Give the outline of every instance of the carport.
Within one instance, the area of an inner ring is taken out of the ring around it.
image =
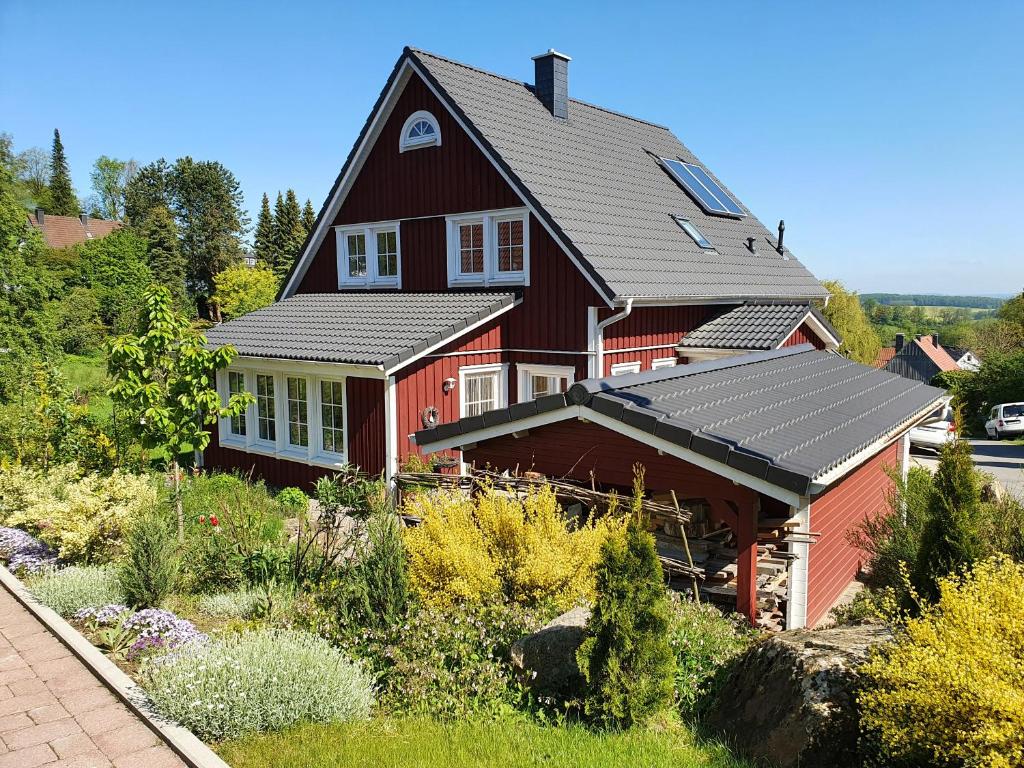
[[[634,462],[644,465],[647,489],[653,493],[673,491],[681,498],[706,500],[714,525],[727,525],[735,538],[736,609],[755,622],[758,603],[758,538],[765,525],[785,524],[788,586],[784,625],[794,627],[816,624],[855,576],[861,559],[846,538],[846,531],[866,514],[879,510],[892,483],[886,469],[906,464],[906,441],[899,439],[946,395],[942,390],[852,362],[832,352],[818,351],[808,345],[577,383],[568,392],[510,406],[418,432],[415,441],[425,452],[461,448],[465,462],[500,470],[533,472],[611,487],[630,487]]]

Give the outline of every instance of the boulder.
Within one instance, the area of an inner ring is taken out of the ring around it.
[[[780,768],[827,766],[831,768],[860,765],[858,753],[858,718],[855,699],[859,682],[857,669],[867,658],[870,647],[891,639],[891,632],[885,627],[874,624],[839,627],[822,630],[797,630],[780,633],[756,644],[740,658],[728,674],[720,693],[707,716],[707,725],[720,733],[740,752],[752,758],[767,761]]]
[[[539,630],[516,641],[511,649],[511,659],[521,681],[540,695],[562,698],[571,698],[581,695],[585,682],[576,661],[576,652],[584,639],[586,624],[590,616],[589,608],[577,607],[557,617]]]

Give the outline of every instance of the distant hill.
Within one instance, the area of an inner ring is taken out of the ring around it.
[[[959,296],[924,294],[860,293],[861,302],[872,300],[878,304],[896,306],[949,307],[957,307],[977,309],[997,309],[1004,303],[1005,299],[988,296]]]

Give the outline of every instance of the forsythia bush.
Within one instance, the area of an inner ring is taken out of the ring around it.
[[[860,699],[863,727],[876,735],[888,757],[941,766],[968,765],[1007,768],[1024,764],[1024,567],[1001,557],[981,562],[962,578],[950,577],[939,582],[939,602],[925,607],[920,617],[908,621],[905,630],[891,647],[880,650],[862,669],[867,683]]]
[[[156,490],[148,477],[129,474],[116,470],[109,476],[94,474],[82,475],[76,464],[57,465],[46,472],[14,465],[0,469],[0,514],[4,525],[25,529],[58,550],[61,559],[73,562],[96,563],[107,562],[120,553],[123,532],[140,511],[155,504],[157,500]]]
[[[524,498],[491,486],[473,499],[453,490],[418,494],[407,502],[406,511],[421,518],[422,524],[404,531],[412,589],[426,605],[445,606],[457,601],[484,602],[500,599],[528,606],[551,602],[557,608],[570,608],[577,600],[594,598],[594,574],[601,545],[611,532],[621,529],[625,522],[612,514],[577,527],[567,520],[551,488],[531,489]]]

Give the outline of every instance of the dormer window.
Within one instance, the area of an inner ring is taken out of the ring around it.
[[[400,138],[400,152],[431,146],[441,146],[441,134],[437,120],[430,112],[421,110],[410,115],[403,126]]]

